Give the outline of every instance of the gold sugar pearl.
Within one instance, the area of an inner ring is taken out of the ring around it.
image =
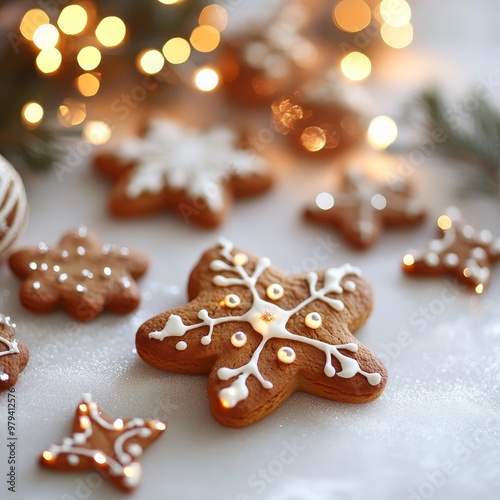
[[[224,305],[230,308],[234,308],[240,305],[241,301],[240,297],[238,295],[234,294],[228,294],[224,299]]]

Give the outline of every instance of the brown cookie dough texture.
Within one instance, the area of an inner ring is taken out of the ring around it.
[[[28,207],[26,194],[23,183],[19,175],[10,163],[0,156],[0,261],[6,256],[16,241],[20,237],[25,226],[28,212]]]
[[[11,322],[10,318],[0,314],[0,391],[6,390],[14,386],[18,379],[19,374],[23,371],[27,364],[29,359],[29,351],[26,346],[15,340],[15,324]]]
[[[354,403],[364,403],[379,397],[386,383],[387,375],[384,366],[370,351],[355,339],[353,333],[365,323],[372,309],[372,295],[371,288],[358,269],[348,264],[323,271],[289,276],[272,267],[269,259],[257,257],[236,248],[227,240],[221,240],[219,245],[207,251],[191,273],[188,286],[189,304],[163,313],[145,322],[139,329],[136,336],[137,351],[141,358],[154,367],[178,373],[209,374],[208,391],[212,414],[221,424],[233,427],[243,427],[261,420],[278,408],[294,391],[303,391],[332,400]]]
[[[396,181],[384,183],[378,183],[360,171],[351,169],[345,176],[337,191],[333,193],[323,192],[317,195],[315,202],[305,209],[305,215],[309,220],[338,228],[345,240],[352,246],[359,249],[365,249],[375,245],[385,227],[411,227],[425,220],[426,214],[420,202],[415,198],[410,184],[406,181]]]
[[[437,220],[439,238],[433,239],[421,250],[411,250],[403,257],[402,268],[408,275],[423,276],[454,275],[460,282],[471,288],[478,294],[482,293],[490,280],[492,265],[500,259],[500,238],[495,236],[488,230],[476,230],[464,220],[458,208],[450,206]]]
[[[252,151],[239,148],[236,134],[228,128],[219,127],[204,131],[184,127],[174,121],[156,118],[149,122],[149,126],[144,135],[128,139],[112,153],[102,153],[95,158],[96,169],[115,183],[109,201],[109,210],[112,215],[119,218],[140,217],[155,214],[169,209],[177,212],[188,225],[192,223],[205,228],[215,228],[223,222],[235,198],[252,196],[265,191],[271,187],[272,181],[266,162]]]
[[[105,415],[89,394],[84,394],[75,414],[71,437],[67,437],[59,444],[53,445],[43,452],[40,458],[40,465],[50,469],[64,471],[80,471],[95,469],[115,486],[125,492],[129,492],[137,487],[141,479],[143,469],[137,460],[151,444],[159,438],[166,428],[165,422],[157,420],[145,420],[141,418],[123,419],[119,418],[114,420]]]
[[[23,280],[20,291],[20,302],[31,312],[44,314],[63,307],[71,316],[80,321],[91,321],[105,310],[120,314],[126,314],[136,309],[140,302],[140,291],[135,280],[145,273],[149,264],[147,256],[138,250],[101,243],[97,237],[84,226],[65,234],[58,244],[50,247],[45,243],[40,243],[37,247],[21,249],[12,254],[9,261],[12,271]]]

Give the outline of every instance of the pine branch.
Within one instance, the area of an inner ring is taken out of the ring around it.
[[[480,170],[480,175],[471,175],[461,190],[461,194],[482,193],[498,193],[500,186],[500,112],[487,100],[477,98],[477,105],[459,115],[450,112],[451,108],[447,104],[439,91],[434,87],[421,92],[409,106],[407,110],[407,117],[415,124],[423,126],[423,134],[443,153],[456,158],[462,158]],[[444,132],[446,140],[437,143],[432,137],[433,133],[436,129],[440,129]],[[412,116],[415,109],[420,116]]]

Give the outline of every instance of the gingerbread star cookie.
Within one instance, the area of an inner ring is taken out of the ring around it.
[[[16,384],[19,375],[27,365],[29,357],[29,352],[28,348],[14,339],[15,333],[15,324],[11,322],[10,318],[0,314],[0,391],[6,390],[12,387]]]
[[[83,225],[65,234],[57,245],[50,247],[45,243],[40,243],[38,247],[22,249],[11,255],[9,262],[12,271],[23,280],[20,291],[20,301],[30,311],[36,313],[47,313],[62,307],[74,318],[81,321],[92,321],[104,310],[120,314],[126,314],[136,309],[140,302],[140,292],[135,280],[145,273],[149,264],[147,256],[142,251],[106,244],[101,244],[98,238]]]
[[[115,182],[109,202],[110,213],[117,217],[133,217],[151,215],[168,209],[176,211],[187,224],[194,223],[205,228],[214,228],[224,220],[234,198],[255,195],[270,188],[272,180],[264,160],[254,153],[238,148],[236,135],[232,130],[220,127],[205,131],[186,128],[173,121],[154,118],[144,136],[128,139],[112,154],[102,154],[96,157],[95,164],[97,169]]]
[[[84,394],[75,414],[72,431],[72,436],[64,438],[62,443],[51,446],[43,452],[40,458],[40,465],[52,469],[66,471],[75,470],[79,471],[95,469],[105,478],[121,490],[128,492],[132,490],[139,484],[143,470],[137,460],[150,445],[159,438],[166,428],[166,424],[159,420],[145,420],[141,418],[125,419],[120,418],[113,420],[106,416],[98,405],[94,402],[89,394]]]
[[[403,181],[383,183],[377,183],[359,171],[351,170],[346,175],[337,193],[323,192],[317,195],[315,204],[305,209],[305,216],[309,219],[316,222],[337,227],[347,242],[357,249],[365,249],[376,243],[385,227],[401,227],[410,226],[420,223],[425,217],[425,212],[420,204],[413,195],[411,187],[407,182]]]
[[[386,370],[379,360],[352,335],[368,318],[372,307],[371,288],[358,269],[348,264],[318,272],[289,276],[272,267],[269,258],[259,258],[236,248],[227,240],[221,240],[219,245],[207,251],[191,273],[188,288],[190,302],[185,306],[160,314],[144,323],[136,334],[136,347],[141,358],[154,367],[178,373],[209,374],[208,391],[212,414],[220,423],[233,427],[243,427],[261,420],[279,407],[294,391],[303,391],[332,400],[356,403],[369,402],[381,394],[387,379]]]
[[[410,275],[434,275],[453,274],[466,285],[473,288],[476,293],[482,293],[490,280],[492,264],[500,259],[500,238],[494,238],[491,232],[487,230],[477,231],[463,219],[459,210],[455,207],[450,207],[437,220],[440,238],[431,240],[421,251],[411,250],[403,257],[403,270]]]

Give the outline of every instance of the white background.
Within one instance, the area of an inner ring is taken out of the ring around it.
[[[107,242],[143,248],[151,255],[152,267],[141,283],[143,301],[136,313],[123,317],[106,314],[91,324],[77,324],[62,312],[41,317],[25,312],[16,299],[19,283],[4,264],[0,269],[0,308],[18,324],[17,337],[31,348],[31,361],[16,386],[17,464],[17,492],[12,498],[121,498],[110,485],[96,486],[94,474],[49,472],[36,465],[40,452],[70,432],[73,414],[82,392],[90,392],[111,417],[166,418],[168,429],[141,460],[144,470],[143,483],[131,498],[319,500],[383,499],[389,500],[494,498],[500,489],[500,313],[498,309],[500,269],[494,270],[491,285],[481,297],[450,288],[447,278],[419,280],[403,276],[399,261],[407,248],[423,245],[434,233],[434,220],[448,204],[458,205],[471,224],[500,233],[498,198],[467,199],[458,197],[455,191],[468,167],[432,154],[414,174],[418,191],[430,212],[429,220],[416,230],[386,233],[379,245],[365,253],[354,252],[330,229],[305,223],[300,210],[332,181],[334,167],[292,158],[276,140],[264,153],[276,167],[278,182],[274,190],[261,197],[236,204],[227,222],[214,232],[199,231],[169,213],[138,221],[116,221],[107,216],[105,208],[109,186],[83,164],[59,181],[54,174],[24,174],[32,214],[21,244],[54,243],[65,230],[84,222]],[[239,431],[222,427],[210,417],[204,377],[173,375],[156,370],[143,363],[134,352],[134,336],[139,325],[150,316],[186,302],[185,288],[189,272],[201,253],[223,235],[253,253],[267,256],[283,270],[308,267],[319,243],[333,237],[339,244],[326,261],[315,263],[321,268],[348,262],[360,266],[374,287],[376,302],[372,316],[357,337],[388,363],[389,379],[385,392],[374,403],[357,406],[332,402],[297,393],[267,420]],[[456,2],[413,1],[414,44],[405,51],[386,50],[377,62],[368,87],[379,113],[396,113],[414,90],[429,82],[437,82],[449,97],[465,94],[483,78],[500,83],[498,60],[500,4],[489,0]],[[6,428],[7,394],[0,395],[0,492],[7,499]],[[397,345],[401,332],[410,334],[409,346]],[[498,87],[492,90],[492,98],[498,102]],[[283,451],[295,445],[295,456]]]

